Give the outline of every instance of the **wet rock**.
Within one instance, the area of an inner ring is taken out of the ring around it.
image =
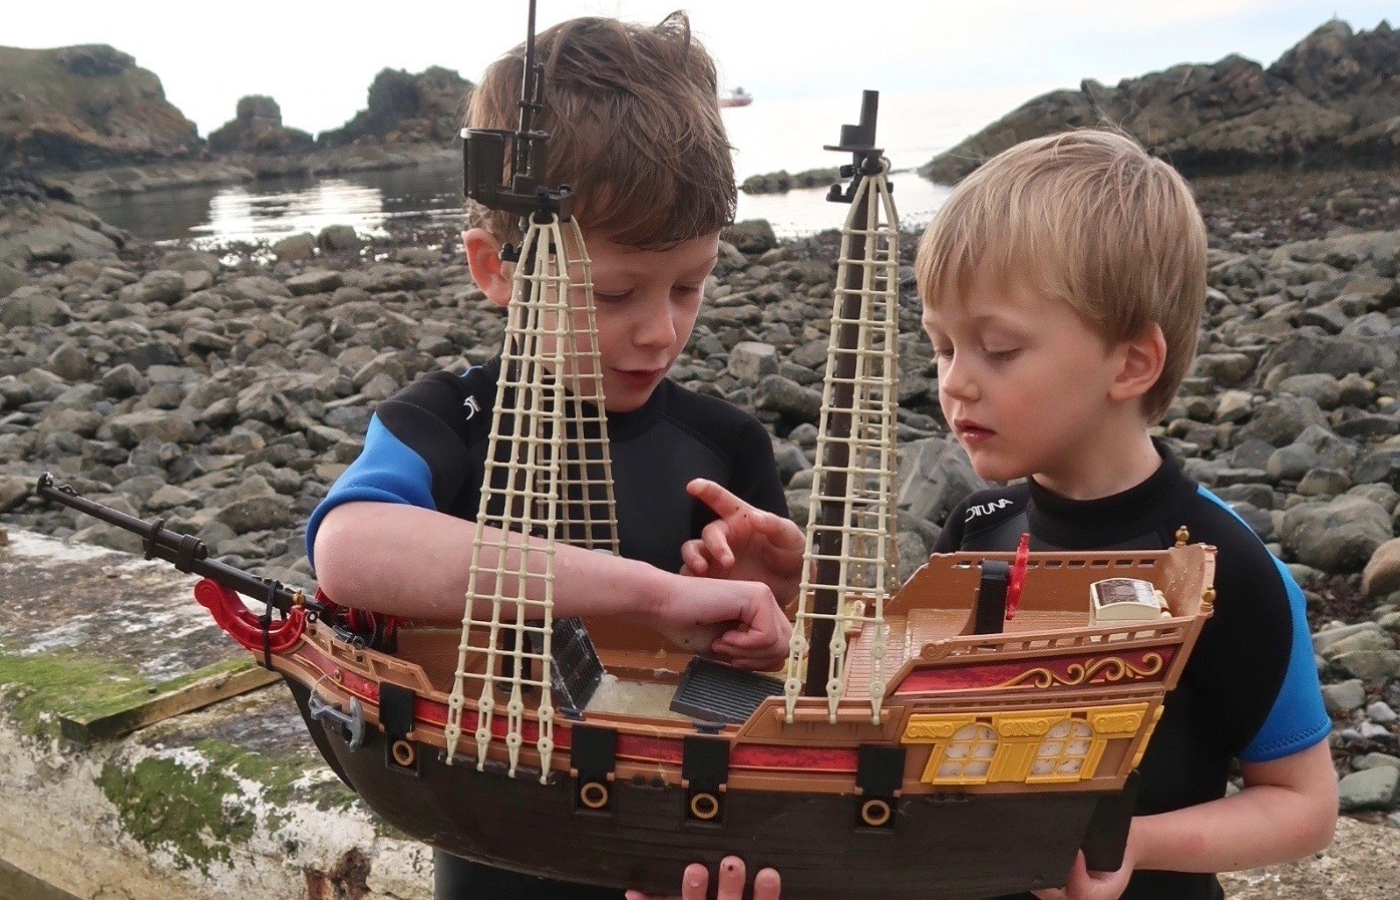
[[[1356,812],[1368,810],[1391,810],[1400,800],[1400,770],[1389,766],[1380,766],[1352,773],[1342,778],[1338,784],[1340,811],[1345,812]]]
[[[798,384],[790,379],[775,374],[766,376],[759,382],[756,405],[757,409],[775,412],[785,418],[801,422],[816,422],[819,418],[821,406],[821,393]]]
[[[9,512],[22,504],[31,493],[35,480],[12,475],[0,475],[0,513]]]
[[[737,222],[725,231],[723,238],[745,254],[757,254],[777,247],[777,239],[770,224],[765,220],[760,219]]]
[[[730,350],[728,371],[742,382],[757,383],[766,376],[778,373],[779,364],[776,350],[772,345],[753,341],[745,341],[737,344]]]
[[[317,246],[324,254],[337,254],[358,253],[363,243],[352,227],[347,225],[330,225],[320,231],[317,237]]]
[[[341,273],[330,270],[311,270],[286,280],[286,286],[293,296],[304,296],[309,294],[326,293],[332,293],[343,284],[343,277]]]
[[[7,328],[16,328],[24,326],[56,326],[65,324],[73,318],[70,308],[56,296],[43,288],[31,285],[18,288],[0,301],[0,324]]]
[[[1380,598],[1400,590],[1400,537],[1386,541],[1376,549],[1363,570],[1361,587],[1363,595],[1373,598]]]
[[[1363,681],[1356,678],[1324,685],[1322,689],[1324,705],[1328,713],[1334,717],[1345,716],[1362,707],[1366,698]]]
[[[1238,429],[1238,440],[1257,439],[1275,446],[1283,446],[1293,441],[1310,425],[1326,426],[1326,416],[1313,400],[1289,395],[1280,395],[1255,407],[1248,421]]]
[[[1295,559],[1322,570],[1330,572],[1351,571],[1361,567],[1381,545],[1391,538],[1390,518],[1381,507],[1369,500],[1354,496],[1342,496],[1330,501],[1301,503],[1285,512],[1279,533],[1285,548]]]
[[[901,447],[899,457],[897,507],[918,519],[941,523],[956,504],[970,493],[988,486],[973,470],[965,452],[955,440],[933,437]]]
[[[271,252],[279,262],[295,262],[309,260],[314,256],[316,245],[314,237],[308,233],[301,233],[281,239],[272,245]],[[292,286],[292,278],[287,283],[294,294],[298,292]]]
[[[191,443],[198,433],[195,424],[181,414],[151,409],[145,409],[119,415],[110,420],[108,424],[114,440],[125,447],[133,447],[150,437],[165,443]]]

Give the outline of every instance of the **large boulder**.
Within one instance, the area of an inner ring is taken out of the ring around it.
[[[1320,27],[1269,67],[1233,54],[1213,64],[1184,64],[1108,86],[1086,79],[1078,91],[1060,90],[1036,98],[927,163],[920,173],[940,183],[955,183],[989,157],[1021,141],[1084,126],[1113,125],[1124,130],[1189,174],[1234,170],[1264,164],[1334,162],[1359,159],[1396,159],[1400,146],[1400,34],[1383,21],[1374,31],[1354,33],[1346,23],[1334,20]]]
[[[236,108],[236,118],[210,134],[208,139],[210,150],[221,153],[286,154],[310,149],[314,144],[312,136],[305,131],[284,127],[280,107],[271,96],[253,95],[240,98]]]
[[[113,256],[132,239],[130,235],[105,223],[90,211],[73,201],[66,191],[48,184],[41,177],[14,172],[0,175],[0,298],[13,297],[26,290],[38,290],[24,270],[33,263],[65,263]]]
[[[1291,558],[1323,571],[1335,573],[1354,572],[1366,565],[1376,551],[1391,538],[1390,517],[1381,506],[1360,496],[1345,495],[1327,502],[1304,502],[1290,508],[1284,513],[1280,530],[1283,546]]]
[[[402,70],[384,69],[377,75],[369,88],[367,108],[359,112],[341,128],[323,132],[316,137],[319,146],[332,148],[366,142],[391,146],[429,143],[449,146],[458,135],[473,85],[453,70],[435,66],[415,75]]]
[[[87,45],[45,50],[0,47],[0,166],[69,170],[87,169],[143,161],[159,161],[188,158],[199,154],[202,146],[194,124],[165,99],[160,80],[152,73],[135,65],[134,58],[107,45]]]

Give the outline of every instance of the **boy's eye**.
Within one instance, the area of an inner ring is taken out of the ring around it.
[[[1020,353],[1020,348],[1007,348],[1001,349],[983,348],[983,353],[990,359],[996,362],[1006,362],[1015,358]]]
[[[599,290],[595,288],[593,294],[596,301],[607,302],[619,302],[625,300],[630,295],[631,291],[607,291]]]

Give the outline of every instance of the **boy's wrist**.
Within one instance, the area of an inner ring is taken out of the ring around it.
[[[635,575],[627,579],[633,588],[627,594],[626,606],[628,613],[654,620],[661,618],[670,598],[674,592],[673,582],[678,576],[640,561],[626,560]]]

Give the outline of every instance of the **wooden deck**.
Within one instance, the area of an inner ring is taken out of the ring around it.
[[[948,609],[916,609],[907,617],[893,617],[887,620],[888,634],[883,670],[887,679],[901,668],[907,660],[918,655],[927,643],[959,637],[970,624],[971,611]],[[1005,623],[1004,634],[1015,634],[1086,628],[1089,624],[1089,610],[1082,611],[1018,610],[1013,619]],[[846,675],[847,697],[864,697],[868,695],[871,678],[870,644],[872,632],[868,627],[849,639]]]

